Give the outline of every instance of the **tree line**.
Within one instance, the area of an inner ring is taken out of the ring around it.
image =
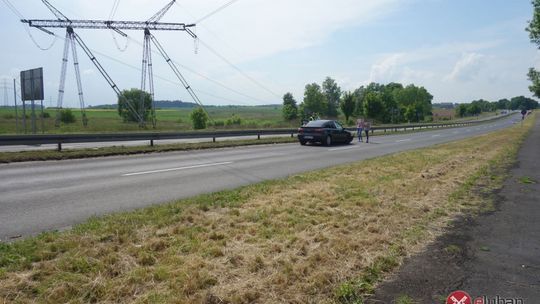
[[[482,99],[473,101],[469,103],[464,103],[460,104],[455,107],[455,113],[457,117],[474,116],[478,115],[484,112],[493,112],[499,110],[527,110],[536,109],[539,107],[539,103],[536,100],[522,96],[518,96],[510,99],[501,99],[497,101],[491,102]]]
[[[342,91],[334,79],[327,77],[321,84],[315,83],[307,84],[305,87],[303,100],[299,105],[291,93],[286,93],[283,98],[283,115],[285,119],[290,120],[299,118],[305,120],[315,117],[337,118],[340,110],[347,122],[353,117],[363,117],[381,123],[420,122],[432,115],[432,104],[433,96],[423,87],[419,87],[412,84],[405,86],[399,83],[382,84],[378,83],[371,83],[366,86],[361,86],[353,91]]]

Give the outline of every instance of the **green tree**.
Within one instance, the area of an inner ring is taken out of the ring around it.
[[[480,105],[477,103],[472,103],[467,106],[467,114],[472,115],[472,116],[479,115],[482,111]]]
[[[354,92],[356,102],[354,114],[358,116],[362,116],[364,115],[363,110],[363,101],[366,91],[364,86],[360,86],[362,87],[357,88]]]
[[[403,89],[403,85],[399,83],[389,83],[383,87],[382,92],[382,101],[384,106],[384,110],[382,112],[380,116],[380,121],[384,123],[397,123],[400,117],[398,104],[395,97],[396,93]]]
[[[496,102],[496,108],[500,110],[510,109],[510,100],[506,99],[500,99],[500,100]]]
[[[71,123],[75,123],[76,121],[75,115],[73,114],[72,110],[68,108],[69,109],[62,109],[60,112],[60,121],[63,123],[67,124]]]
[[[461,104],[456,107],[455,112],[456,116],[461,117],[465,117],[467,114],[467,105],[465,104]]]
[[[540,0],[532,0],[533,10],[533,18],[529,22],[528,26],[525,30],[529,32],[530,41],[540,48]],[[529,89],[535,96],[540,97],[540,72],[531,67],[527,75],[529,79],[532,83]]]
[[[126,90],[122,91],[120,96],[118,98],[118,111],[119,115],[123,118],[124,122],[139,122],[139,118],[144,119],[142,120],[146,122],[151,113],[152,107],[152,99],[150,94],[139,89],[132,88],[134,89]]]
[[[290,93],[286,93],[283,97],[283,107],[282,111],[284,119],[287,120],[292,120],[297,118],[298,116],[298,108],[297,103],[292,94]]]
[[[510,100],[510,106],[511,110],[524,110],[522,109],[528,110],[535,109],[539,106],[538,102],[532,99],[522,96],[518,96],[513,98]]]
[[[192,120],[193,128],[197,130],[200,129],[204,129],[207,127],[208,119],[209,119],[207,114],[202,107],[198,107],[192,111],[190,115],[190,119]]]
[[[345,116],[345,120],[348,124],[349,118],[353,115],[356,105],[356,98],[354,93],[349,92],[345,92],[345,93],[340,104],[341,110]]]
[[[383,108],[383,104],[382,99],[380,94],[373,92],[368,92],[364,97],[363,105],[364,107],[364,115],[368,118],[376,118],[381,112]]]
[[[320,87],[316,82],[311,84],[307,84],[305,88],[303,104],[304,104],[304,111],[307,111],[308,115],[311,115],[312,113],[323,114],[327,113],[327,106],[325,96],[322,92]]]
[[[322,84],[322,88],[326,101],[327,105],[327,109],[323,113],[330,117],[334,117],[334,118],[338,116],[338,111],[341,95],[342,93],[340,88],[334,79],[327,77]]]
[[[409,121],[413,121],[417,122],[423,120],[427,116],[432,114],[432,101],[433,97],[425,88],[421,87],[417,87],[411,84],[400,90],[395,90],[394,95],[395,100],[400,108],[405,113],[405,118]]]

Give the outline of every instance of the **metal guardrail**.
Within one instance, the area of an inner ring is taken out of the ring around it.
[[[290,134],[292,138],[297,133],[298,129],[262,129],[260,130],[236,130],[214,131],[190,132],[130,133],[88,134],[61,134],[39,135],[6,135],[0,136],[0,146],[19,145],[57,144],[58,151],[62,151],[62,144],[67,143],[107,142],[120,141],[149,141],[152,147],[155,140],[186,139],[191,139],[212,138],[214,142],[219,138],[228,137],[257,136],[258,140],[263,135],[285,135]],[[398,125],[376,126],[371,128],[372,135],[376,131],[381,131],[385,133],[388,131],[403,131],[419,129],[455,127],[481,123],[498,119],[508,116],[509,115],[501,115],[494,118],[486,120],[469,121],[450,123],[420,124],[404,124]],[[350,131],[356,131],[356,128],[345,128]]]

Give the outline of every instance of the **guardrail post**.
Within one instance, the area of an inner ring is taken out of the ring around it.
[[[294,133],[291,133],[291,138],[294,138]]]
[[[154,141],[152,138],[150,141],[150,146],[153,147],[154,145]]]
[[[58,142],[57,147],[57,151],[61,152],[62,150],[62,146],[61,142]]]
[[[213,143],[217,142],[216,141],[216,137],[213,137]]]
[[[257,134],[257,139],[260,140],[260,134]]]

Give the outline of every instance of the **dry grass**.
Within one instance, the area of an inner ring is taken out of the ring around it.
[[[398,266],[402,257],[422,249],[457,213],[476,211],[483,201],[480,194],[470,190],[481,181],[489,185],[496,179],[488,168],[510,161],[528,128],[534,123],[532,119],[523,127],[517,127],[459,142],[369,160],[213,194],[200,196],[166,205],[91,220],[67,232],[45,234],[39,237],[0,246],[0,301],[11,303],[79,303],[83,302],[116,303],[360,303],[363,293],[369,292],[382,275]]]

